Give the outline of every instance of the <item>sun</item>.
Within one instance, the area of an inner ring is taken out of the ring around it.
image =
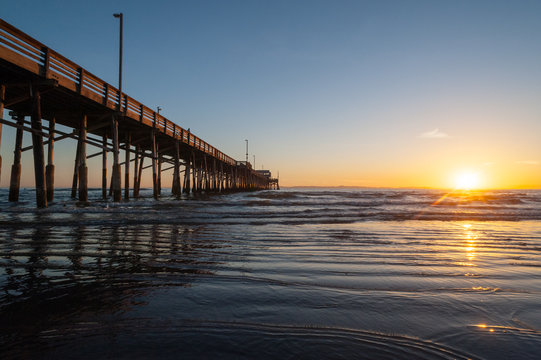
[[[480,179],[478,173],[471,171],[465,171],[458,174],[455,178],[455,188],[459,190],[470,190],[479,188],[480,184]]]

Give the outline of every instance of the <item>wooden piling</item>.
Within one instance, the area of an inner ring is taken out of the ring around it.
[[[125,169],[124,196],[124,200],[129,200],[130,184],[130,153],[131,135],[129,132],[126,136],[125,145]]]
[[[102,154],[102,197],[105,201],[107,198],[107,149],[106,151],[107,145],[107,139],[108,137],[106,132],[105,132],[102,138],[103,151]]]
[[[140,156],[140,160],[137,178],[137,184],[135,188],[135,197],[139,197],[140,188],[142,173],[144,162],[144,156],[142,153]]]
[[[193,153],[192,151],[192,163],[193,167],[192,172],[192,193],[196,193],[198,190],[198,185],[196,180],[197,166],[195,155],[194,151]]]
[[[189,195],[191,188],[190,184],[191,168],[191,158],[189,155],[185,160],[185,164],[184,181],[184,185],[183,189],[184,193],[188,193]]]
[[[153,197],[157,200],[159,195],[158,192],[157,173],[156,142],[156,137],[155,132],[153,129],[151,132],[151,140],[152,162],[152,169],[153,175],[152,173],[153,187]]]
[[[43,208],[47,207],[47,198],[45,182],[45,173],[44,150],[43,139],[42,135],[41,102],[40,92],[34,87],[33,105],[33,109],[31,117],[31,126],[34,131],[32,134],[32,138],[34,162],[35,185],[37,208]]]
[[[5,97],[5,85],[1,83],[0,88],[0,118],[3,118],[4,105]],[[0,123],[0,150],[1,150],[2,130],[2,123]],[[2,157],[0,152],[0,178],[1,180],[2,162]]]
[[[223,166],[223,162],[220,162],[220,172],[219,170],[220,175],[219,184],[220,192],[224,191],[224,175]]]
[[[88,171],[86,159],[86,153],[87,125],[87,116],[83,115],[81,119],[80,129],[80,133],[79,137],[81,141],[80,153],[79,172],[79,201],[84,202],[88,202]]]
[[[181,195],[180,171],[180,144],[178,140],[177,140],[175,144],[174,173],[173,175],[172,194],[177,196],[177,197]]]
[[[207,159],[207,157],[205,154],[204,159],[204,169],[205,175],[204,173],[205,185],[205,191],[206,193],[210,192],[210,176]]]
[[[119,160],[119,141],[118,120],[118,116],[113,115],[113,124],[112,128],[113,136],[113,161],[112,178],[113,200],[115,202],[121,202],[121,172]]]
[[[136,145],[135,150],[134,170],[133,185],[133,191],[132,193],[134,198],[138,197],[137,196],[137,186],[139,170],[138,171],[139,162],[140,154],[139,156],[140,150],[140,145]]]
[[[161,177],[162,171],[162,157],[159,152],[157,143],[156,145],[157,151],[157,168],[158,166],[157,173],[157,182],[158,192],[158,196],[161,196],[161,192],[162,176]]]
[[[13,202],[17,202],[19,198],[20,181],[21,171],[21,157],[23,134],[24,116],[20,114],[17,114],[17,126],[15,142],[14,155],[13,164],[11,170],[10,186],[9,195],[9,201]]]
[[[201,172],[201,165],[200,163],[196,163],[196,184],[195,191],[199,193],[200,192],[202,191]]]
[[[216,159],[213,159],[213,190],[214,192],[218,192],[219,190],[218,180],[218,176],[216,164]]]
[[[80,164],[80,156],[82,143],[81,141],[81,137],[79,136],[77,144],[76,154],[72,182],[71,199],[75,199],[77,195],[78,181],[79,170]]]
[[[52,202],[54,199],[54,173],[55,169],[54,164],[54,143],[55,129],[56,119],[54,116],[49,122],[48,150],[48,162],[46,168],[46,178],[47,200],[48,202]]]

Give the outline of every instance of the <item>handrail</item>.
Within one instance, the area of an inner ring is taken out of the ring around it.
[[[143,104],[135,100],[124,93],[120,94],[118,89],[102,80],[78,65],[1,19],[0,20],[0,57],[17,65],[37,75],[50,79],[57,80],[59,85],[64,87],[85,97],[105,106],[110,109],[119,111],[128,117],[149,126],[153,126],[153,116],[155,112]],[[230,165],[236,165],[235,160],[211,146],[196,136],[159,114],[155,122],[156,130],[181,141],[189,146],[193,146]]]

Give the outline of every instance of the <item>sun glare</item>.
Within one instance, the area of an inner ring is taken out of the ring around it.
[[[480,183],[479,175],[477,173],[468,171],[469,172],[463,172],[458,174],[455,178],[455,188],[459,190],[470,190],[475,189],[479,187]]]

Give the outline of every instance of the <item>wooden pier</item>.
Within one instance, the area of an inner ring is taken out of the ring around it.
[[[87,159],[98,156],[102,156],[102,198],[112,197],[115,202],[139,196],[143,170],[152,168],[153,197],[157,199],[161,194],[161,172],[173,170],[172,193],[178,197],[183,193],[243,191],[278,188],[277,181],[259,173],[252,168],[250,163],[236,161],[198,137],[157,113],[11,25],[0,19],[0,118],[0,147],[3,125],[16,127],[14,159],[11,169],[9,201],[18,201],[21,172],[21,153],[32,149],[33,154],[37,207],[44,207],[54,199],[54,182],[55,178],[54,147],[56,142],[69,138],[77,140],[77,145],[74,155],[72,197],[84,202],[88,201],[88,174]],[[33,145],[22,148],[23,132],[31,133]],[[114,156],[109,172],[107,155],[110,151]],[[11,119],[3,119],[4,108],[10,110]],[[57,124],[73,129],[71,132],[58,130]],[[87,145],[98,151],[89,155]],[[2,174],[2,160],[0,155],[0,177]],[[122,189],[122,165],[124,170],[124,180]]]

